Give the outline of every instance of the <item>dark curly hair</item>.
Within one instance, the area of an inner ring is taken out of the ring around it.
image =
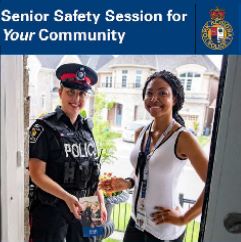
[[[158,78],[162,79],[169,84],[172,90],[173,96],[175,97],[176,101],[175,105],[173,107],[173,117],[177,122],[183,126],[185,126],[185,123],[183,119],[178,113],[179,109],[180,111],[183,106],[184,100],[185,99],[184,90],[182,85],[180,81],[175,75],[168,71],[164,70],[162,71],[153,73],[151,76],[149,76],[144,86],[142,94],[143,100],[144,100],[146,94],[146,90],[148,85],[153,79]]]

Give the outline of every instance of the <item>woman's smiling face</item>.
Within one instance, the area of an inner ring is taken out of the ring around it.
[[[65,113],[69,116],[75,116],[79,114],[80,110],[84,107],[88,94],[84,91],[73,89],[62,87],[59,91],[59,95],[61,99],[62,104],[62,108]]]
[[[151,80],[147,86],[145,95],[144,100],[145,107],[148,112],[149,112],[151,116],[155,118],[160,117],[167,115],[172,115],[172,111],[173,107],[175,104],[175,98],[172,91],[171,87],[164,79],[158,78],[154,78],[156,79]]]

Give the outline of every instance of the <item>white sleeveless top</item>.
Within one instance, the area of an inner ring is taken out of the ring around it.
[[[178,206],[181,208],[179,201],[179,195],[177,191],[177,186],[178,180],[182,170],[186,163],[186,159],[182,160],[176,157],[175,152],[176,141],[178,136],[185,128],[181,127],[175,132],[157,149],[155,151],[149,160],[149,174],[147,183],[147,187],[145,200],[146,220],[146,225],[145,230],[157,238],[161,240],[173,240],[178,238],[185,230],[185,226],[178,226],[171,224],[167,223],[156,225],[152,220],[151,215],[154,211],[154,206],[162,206],[166,208],[170,208],[174,209]],[[140,151],[141,142],[143,138],[146,128],[143,128],[142,132],[141,132],[134,148],[131,153],[130,157],[132,165],[135,169],[137,162],[138,155]],[[139,182],[139,178],[135,177],[135,187],[133,197],[133,205],[135,204],[136,194]],[[132,205],[132,217],[135,221],[134,208]]]

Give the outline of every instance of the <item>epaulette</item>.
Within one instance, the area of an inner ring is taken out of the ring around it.
[[[56,112],[50,112],[52,113],[48,113],[40,116],[38,119],[45,120],[46,120],[56,115]]]
[[[90,118],[86,118],[83,120],[86,125],[87,125],[90,130],[92,130],[94,125],[93,122],[94,121]]]

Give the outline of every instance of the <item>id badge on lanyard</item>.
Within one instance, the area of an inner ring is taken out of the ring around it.
[[[147,158],[145,169],[144,168],[143,180],[142,184],[141,191],[137,204],[136,221],[136,228],[137,228],[143,232],[146,226],[146,216],[145,201],[147,185],[147,179],[149,171],[148,170],[149,166],[148,165],[148,160]]]

